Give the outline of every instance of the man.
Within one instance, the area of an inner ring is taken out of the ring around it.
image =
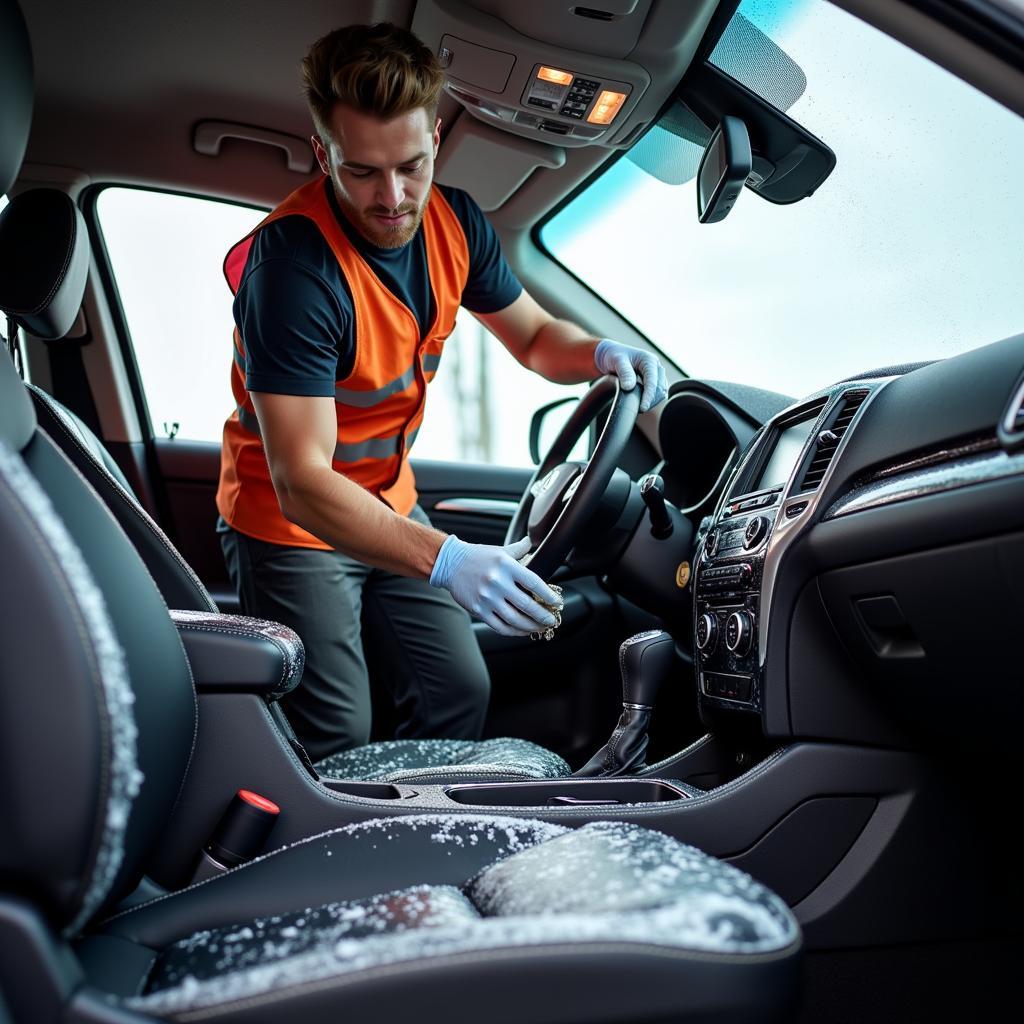
[[[492,331],[521,363],[557,382],[576,382],[614,371],[628,388],[644,377],[644,408],[664,397],[664,372],[649,354],[592,337],[578,327],[550,316],[524,291],[504,261],[494,231],[466,193],[431,185],[441,123],[435,118],[444,76],[433,55],[410,32],[385,24],[342,28],[315,43],[302,64],[304,86],[316,132],[311,142],[325,177],[296,190],[226,256],[225,273],[236,297],[232,385],[237,409],[226,423],[218,504],[225,555],[245,612],[285,622],[303,638],[308,656],[303,682],[285,703],[289,718],[314,760],[367,742],[371,725],[367,659],[389,688],[402,720],[397,736],[478,739],[487,705],[489,680],[466,610],[505,635],[523,635],[552,624],[556,593],[518,561],[528,551],[528,540],[508,547],[468,544],[434,530],[419,506],[408,454],[423,417],[426,390],[461,303]]]

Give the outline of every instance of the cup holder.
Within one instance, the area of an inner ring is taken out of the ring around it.
[[[463,784],[446,787],[446,795],[453,801],[463,804],[495,806],[538,807],[618,806],[688,799],[689,795],[684,791],[666,782],[656,780],[632,779],[589,780],[569,778],[544,782],[522,782],[487,784]]]

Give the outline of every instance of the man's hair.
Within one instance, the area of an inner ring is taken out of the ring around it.
[[[383,21],[374,25],[354,25],[335,30],[314,43],[301,65],[303,87],[315,127],[321,136],[330,136],[330,116],[335,105],[340,103],[387,120],[420,107],[426,108],[432,127],[444,80],[444,72],[434,54],[410,31]]]

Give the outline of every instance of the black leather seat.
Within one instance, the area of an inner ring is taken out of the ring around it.
[[[27,243],[47,258],[35,274],[23,262],[15,279],[0,283],[0,308],[11,311],[34,335],[53,340],[65,335],[81,301],[88,259],[87,233],[81,215],[67,194],[55,190],[36,189],[16,197],[4,214],[4,233],[11,252],[23,252]],[[28,385],[40,426],[91,484],[132,541],[170,608],[216,613],[218,607],[200,579],[139,502],[131,486],[101,442],[81,420],[41,388]],[[546,779],[570,775],[570,767],[560,756],[525,739],[501,738],[479,742],[442,740],[405,740],[376,743],[332,755],[315,766],[321,775],[334,778],[388,782],[407,782]],[[60,311],[41,305],[41,297],[49,295],[54,283],[59,283]]]

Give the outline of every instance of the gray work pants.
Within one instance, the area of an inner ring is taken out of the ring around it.
[[[281,622],[296,631],[305,645],[306,660],[302,683],[281,703],[290,722],[314,762],[336,752],[367,744],[371,732],[370,667],[395,704],[399,722],[395,738],[480,738],[491,688],[487,669],[471,629],[469,616],[446,591],[431,587],[426,580],[412,579],[367,566],[341,553],[272,544],[236,532],[221,521],[218,526],[227,566],[245,614]],[[417,505],[409,517],[429,525],[426,515]]]

